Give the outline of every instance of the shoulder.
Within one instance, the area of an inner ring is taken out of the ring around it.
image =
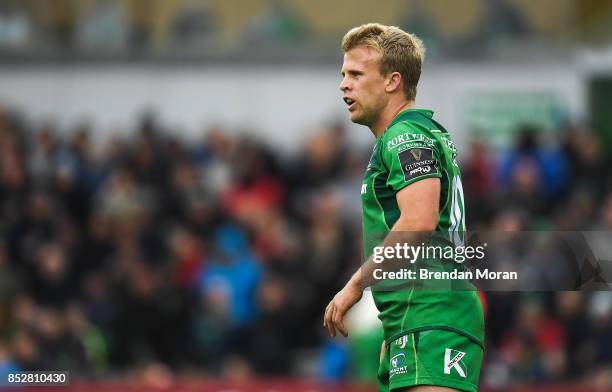
[[[383,137],[383,145],[382,147],[384,152],[402,151],[410,148],[419,147],[428,147],[435,148],[437,143],[431,129],[420,122],[410,121],[402,121],[395,124],[384,132]]]

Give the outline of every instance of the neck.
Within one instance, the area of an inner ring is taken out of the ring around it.
[[[406,109],[414,108],[415,104],[415,100],[402,100],[401,102],[393,103],[388,104],[385,108],[381,113],[377,120],[370,128],[375,137],[379,137],[386,129],[396,116],[402,111]]]

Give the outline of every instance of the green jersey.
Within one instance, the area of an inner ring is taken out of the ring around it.
[[[439,208],[439,220],[435,232],[451,244],[462,245],[465,228],[465,215],[460,170],[456,160],[457,150],[448,132],[432,118],[433,112],[428,110],[408,109],[399,113],[382,135],[378,137],[365,173],[361,190],[364,251],[366,259],[372,255],[375,246],[380,245],[399,217],[400,213],[395,194],[406,186],[423,179],[435,177],[440,179],[441,186]],[[417,330],[434,329],[446,329],[461,333],[483,346],[484,325],[482,308],[476,290],[468,283],[472,290],[422,290],[414,287],[391,291],[372,290],[387,341]]]

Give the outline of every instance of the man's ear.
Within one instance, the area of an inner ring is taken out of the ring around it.
[[[386,84],[385,91],[388,93],[392,93],[400,89],[401,89],[401,74],[398,72],[392,72],[387,76],[386,80]]]

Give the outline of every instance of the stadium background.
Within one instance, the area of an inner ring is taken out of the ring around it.
[[[1,0],[0,15],[0,375],[17,370],[69,369],[77,389],[88,390],[308,390],[367,391],[376,370],[380,337],[371,303],[366,300],[351,314],[351,339],[328,339],[321,325],[323,308],[360,262],[359,188],[373,140],[366,129],[349,123],[339,94],[340,38],[351,27],[369,21],[398,25],[422,37],[428,50],[416,106],[433,109],[459,145],[467,204],[467,227],[485,230],[610,230],[612,226],[611,149],[612,135],[612,2],[601,0],[468,0],[354,1]],[[483,390],[612,390],[612,292],[486,293],[488,310],[486,363],[481,376]]]

